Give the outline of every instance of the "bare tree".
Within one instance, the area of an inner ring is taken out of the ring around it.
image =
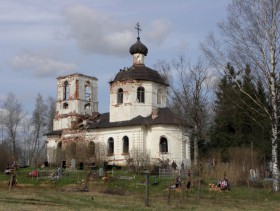
[[[29,165],[31,160],[30,155],[31,150],[32,146],[32,141],[33,137],[32,132],[32,126],[31,119],[29,116],[25,116],[22,121],[22,125],[21,136],[23,144],[22,147],[22,162],[25,164]]]
[[[56,100],[52,97],[48,97],[47,102],[46,102],[48,106],[48,116],[47,114],[48,122],[48,131],[52,131],[53,129],[53,120],[55,116],[56,108]]]
[[[48,107],[44,101],[42,95],[38,94],[36,98],[36,102],[31,121],[32,129],[32,136],[30,150],[30,155],[29,153],[31,164],[36,165],[45,145],[45,140],[44,142],[43,136],[47,131],[48,120],[47,115]]]
[[[18,101],[13,93],[9,93],[7,97],[2,106],[3,111],[2,109],[1,121],[4,130],[7,136],[8,141],[11,145],[11,150],[13,159],[17,159],[18,157],[16,149],[17,149],[17,145],[19,128],[22,119],[24,115],[23,116],[22,106]]]
[[[140,169],[144,169],[148,167],[150,165],[151,159],[150,153],[142,149],[137,148],[133,147],[130,152],[130,153],[126,158],[126,160],[129,165],[133,164],[134,167],[136,172],[139,173]]]
[[[206,128],[208,127],[209,113],[207,112],[208,104],[208,97],[209,91],[208,87],[211,79],[209,72],[208,66],[203,63],[199,58],[195,66],[191,66],[189,62],[186,62],[184,56],[179,56],[178,60],[174,60],[172,65],[173,73],[169,64],[162,61],[158,62],[155,66],[162,74],[168,80],[170,87],[169,100],[172,107],[175,112],[179,113],[185,119],[187,124],[193,125],[193,135],[194,157],[194,164],[197,165],[199,157],[199,151],[198,142],[205,139],[206,133]]]
[[[190,101],[188,111],[189,109],[189,116],[191,117],[191,121],[194,128],[193,130],[194,138],[194,164],[197,165],[198,163],[199,154],[198,141],[201,140],[205,140],[206,136],[206,132],[209,125],[209,111],[208,107],[209,99],[208,101],[209,93],[209,86],[211,78],[209,72],[208,67],[204,65],[201,61],[197,61],[199,62],[193,67],[189,67],[189,72],[190,88],[189,86],[190,92]]]
[[[280,0],[233,0],[229,7],[227,20],[219,24],[219,28],[221,31],[224,39],[222,43],[220,37],[219,41],[212,35],[208,36],[207,44],[202,45],[202,49],[211,62],[213,66],[222,71],[226,71],[226,63],[228,62],[240,69],[249,64],[256,75],[256,78],[260,78],[264,85],[265,90],[269,99],[269,107],[267,107],[257,100],[236,83],[244,94],[261,109],[263,114],[269,117],[271,126],[272,165],[274,179],[273,186],[274,191],[279,191],[278,170],[278,148],[277,142],[279,133],[279,119],[278,115],[279,109],[278,77],[279,73],[280,45]]]

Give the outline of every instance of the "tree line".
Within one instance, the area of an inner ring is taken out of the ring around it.
[[[228,160],[228,148],[233,147],[249,147],[260,151],[266,161],[271,161],[272,165],[273,187],[275,191],[279,191],[279,171],[278,167],[279,153],[279,119],[280,105],[279,82],[280,67],[279,63],[280,55],[280,0],[232,0],[228,7],[227,19],[218,24],[220,37],[210,33],[205,42],[201,44],[204,59],[198,61],[196,65],[192,66],[181,56],[170,63],[163,61],[158,62],[155,66],[169,82],[170,86],[169,100],[170,106],[190,123],[193,128],[193,154],[194,164],[198,163],[199,153],[205,153],[211,149],[223,151],[222,160]],[[210,85],[214,87],[212,94],[208,89]]]
[[[0,146],[0,169],[7,168],[14,161],[20,162],[21,165],[25,165],[36,166],[46,160],[46,137],[43,135],[53,129],[53,120],[55,113],[55,102],[54,98],[50,97],[45,100],[41,94],[37,94],[35,101],[35,107],[31,115],[23,110],[23,106],[17,99],[13,93],[9,93],[2,105],[1,104],[0,115],[1,141]]]

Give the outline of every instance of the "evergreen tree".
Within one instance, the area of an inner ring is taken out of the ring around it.
[[[262,88],[262,84],[259,79],[256,84],[250,68],[248,64],[243,71],[237,72],[235,70],[230,64],[227,64],[227,73],[220,80],[216,94],[214,123],[211,128],[210,135],[211,133],[211,146],[214,148],[218,148],[224,151],[230,147],[251,147],[252,151],[256,149],[262,152],[267,156],[269,151],[269,142],[266,141],[269,139],[269,120],[267,116],[263,115],[260,108],[247,97],[247,93],[253,96],[254,100],[262,103],[262,106],[266,101],[266,95]]]
[[[231,77],[237,77],[234,68],[228,64],[227,66],[231,75],[224,75],[218,84],[218,88],[216,92],[215,111],[214,124],[212,125],[210,134],[211,140],[211,146],[214,148],[220,148],[224,149],[228,147],[236,145],[236,138],[235,117],[237,114],[237,109],[233,102],[239,97],[234,90],[234,85],[232,82]]]

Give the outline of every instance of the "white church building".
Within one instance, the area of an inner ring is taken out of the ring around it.
[[[180,164],[184,161],[185,165],[190,165],[190,127],[177,115],[172,112],[167,106],[167,94],[168,84],[157,71],[145,66],[144,59],[148,52],[147,46],[142,44],[138,35],[136,43],[130,47],[130,53],[133,59],[133,65],[118,72],[110,83],[110,103],[109,112],[100,114],[98,111],[98,78],[77,73],[69,75],[63,76],[57,78],[57,90],[56,111],[54,122],[53,131],[46,134],[47,138],[47,152],[48,162],[55,164],[61,163],[71,166],[71,161],[77,164],[82,162],[87,163],[107,162],[112,165],[126,165],[128,158],[134,158],[144,154],[149,156],[151,162],[161,159],[166,159],[173,160]]]

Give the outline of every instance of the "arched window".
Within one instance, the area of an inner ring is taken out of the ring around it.
[[[69,98],[69,85],[68,81],[66,81],[64,82],[63,93],[63,100],[68,100]]]
[[[68,103],[64,103],[63,105],[63,109],[68,109],[69,106]]]
[[[137,90],[137,99],[139,103],[144,103],[145,101],[145,91],[143,87],[138,87]]]
[[[123,90],[124,89],[120,88],[118,90],[117,98],[117,102],[118,104],[122,104],[123,102]]]
[[[90,94],[91,96],[90,89],[90,83],[91,82],[87,81],[85,87],[85,99],[86,101],[90,101]]]
[[[160,88],[157,92],[157,104],[160,105],[162,104],[162,91]]]
[[[108,141],[108,154],[109,156],[114,154],[114,139],[113,138],[109,138]]]
[[[126,136],[124,136],[123,139],[123,153],[125,154],[129,153],[129,138]]]
[[[166,138],[165,137],[161,137],[160,139],[159,148],[161,153],[168,153],[168,142]]]
[[[71,143],[70,147],[71,155],[73,158],[76,156],[76,143],[72,142],[74,143]]]
[[[90,109],[90,103],[86,103],[84,106],[85,111],[86,110]]]
[[[95,143],[92,141],[90,141],[88,146],[89,150],[89,154],[90,156],[94,156],[95,154]]]

